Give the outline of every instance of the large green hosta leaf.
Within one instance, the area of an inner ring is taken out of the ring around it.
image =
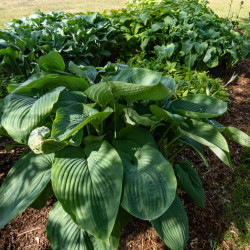
[[[122,187],[123,171],[122,163],[116,151],[111,145],[104,141],[98,141],[88,145],[84,149],[77,147],[68,147],[60,151],[56,154],[55,161],[52,167],[52,185],[56,196],[65,210],[71,217],[77,225],[96,237],[107,242],[113,228],[118,211],[120,200]]]
[[[85,93],[91,100],[105,107],[114,97],[121,97],[125,99],[129,104],[135,101],[140,100],[155,100],[155,101],[163,99],[170,94],[171,90],[163,84],[161,82],[151,85],[136,84],[116,81],[111,81],[109,82],[103,82],[93,85],[86,90]],[[123,72],[126,70],[122,71]]]
[[[40,68],[48,72],[52,72],[55,70],[63,71],[65,70],[65,66],[64,61],[61,55],[58,53],[54,51],[50,51],[49,54],[41,56],[38,61]]]
[[[77,249],[77,250],[94,249],[93,244],[91,240],[86,231],[81,228],[77,226],[71,218],[69,214],[66,213],[59,202],[54,204],[52,211],[50,211],[46,227],[47,236],[50,242],[52,250],[62,250]]]
[[[172,166],[162,155],[157,149],[149,145],[144,145],[142,147],[133,141],[127,140],[114,140],[113,142],[122,160],[124,168],[124,174],[123,195],[121,204],[123,208],[136,217],[143,219],[153,219],[158,217],[164,213],[170,206],[174,199],[176,191],[176,180]]]
[[[188,195],[190,195],[199,206],[204,207],[205,205],[205,194],[202,186],[202,182],[198,174],[192,167],[188,161],[182,161],[184,162],[179,162],[175,167],[176,177],[177,175],[178,182],[182,188],[186,191]]]
[[[157,84],[161,81],[162,73],[160,72],[152,71],[148,69],[140,68],[133,68],[127,67],[116,76],[115,76],[109,80],[114,81],[116,81],[130,83],[145,85],[152,85]]]
[[[16,141],[23,144],[27,143],[29,135],[33,129],[41,125],[41,124],[49,114],[52,110],[53,106],[57,101],[59,97],[61,91],[64,90],[64,87],[58,87],[52,91],[47,93],[40,97],[33,97],[24,95],[12,94],[8,95],[5,100],[4,111],[1,122],[3,126],[11,137]]]
[[[188,240],[189,230],[188,222],[188,218],[181,202],[178,196],[176,195],[175,199],[171,206],[170,207],[163,215],[156,219],[151,221],[151,223],[161,238],[167,246],[173,250],[179,250],[184,249]]]
[[[227,143],[225,139],[219,131],[213,126],[209,124],[199,121],[192,119],[188,120],[185,120],[187,121],[180,123],[179,128],[180,132],[184,135],[200,143],[209,147],[225,164],[231,167],[232,166],[230,158],[229,151]]]
[[[87,89],[89,85],[88,86],[88,82],[83,79],[76,77],[62,75],[56,74],[48,74],[44,72],[40,73],[38,73],[29,78],[28,80],[23,83],[18,87],[11,92],[14,93],[25,93],[30,92],[32,88],[39,89],[50,89],[55,88],[61,86],[63,86],[70,90],[75,91],[83,91]]]
[[[56,114],[56,118],[53,123],[52,133],[52,137],[59,141],[64,140],[79,130],[88,123],[92,123],[95,126],[97,126],[109,116],[114,111],[110,108],[106,108],[103,112],[99,112],[95,109],[87,105],[80,103],[75,103],[66,107],[62,107],[57,110]]]
[[[24,211],[35,199],[44,188],[50,180],[51,172],[51,167],[53,160],[54,156],[53,154],[47,155],[35,155],[32,151],[19,160],[12,168],[8,174],[4,182],[1,187],[0,192],[0,228],[6,224],[12,219],[20,213]]]
[[[112,233],[109,240],[109,245],[102,241],[93,237],[81,228],[77,226],[71,218],[69,214],[66,213],[60,203],[61,202],[56,202],[49,214],[48,220],[46,226],[47,236],[50,242],[51,246],[53,250],[65,250],[72,249],[83,250],[87,249],[104,250],[113,250],[118,249],[120,237],[121,229],[131,220],[131,216],[126,213],[122,208],[120,208]]]
[[[147,85],[146,81],[141,83],[142,84],[134,84],[123,82],[118,82],[112,81],[114,82],[109,82],[111,85],[112,91],[115,97],[116,96],[120,96],[124,98],[129,103],[133,103],[134,101],[141,100],[154,100],[156,101],[161,100],[168,96],[171,92],[171,90],[162,83],[161,82],[154,84]]]
[[[226,112],[227,108],[227,104],[224,102],[215,98],[206,95],[198,94],[196,95],[191,95],[184,97],[180,100],[176,100],[171,103],[170,107],[173,112],[181,115],[193,118],[210,118],[219,116]]]

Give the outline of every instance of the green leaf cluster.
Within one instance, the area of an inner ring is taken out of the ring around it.
[[[47,14],[37,11],[31,16],[10,22],[5,29],[0,29],[0,41],[4,41],[0,45],[0,56],[1,62],[0,67],[3,72],[7,72],[8,74],[23,75],[29,76],[33,73],[38,71],[37,59],[42,55],[46,54],[51,51],[59,52],[63,57],[67,63],[71,60],[77,58],[78,64],[99,66],[104,59],[111,55],[111,49],[116,41],[114,39],[114,34],[116,31],[112,26],[110,20],[98,13],[78,14],[73,16],[62,12],[52,12]],[[55,66],[54,71],[59,70]]]
[[[42,208],[50,194],[54,193],[58,201],[50,213],[47,224],[47,235],[53,249],[118,249],[121,229],[131,220],[132,216],[145,220],[149,220],[167,246],[173,249],[184,249],[188,239],[188,219],[181,201],[177,194],[177,187],[182,188],[200,206],[205,206],[205,196],[200,177],[188,161],[176,162],[175,157],[187,146],[193,147],[203,159],[204,165],[208,165],[202,145],[207,146],[226,164],[232,168],[228,146],[223,134],[242,145],[249,147],[250,137],[235,128],[223,126],[210,119],[220,116],[228,110],[225,102],[206,95],[198,94],[190,95],[173,101],[169,99],[174,93],[175,82],[161,73],[145,69],[109,64],[101,68],[88,67],[82,68],[71,62],[71,68],[79,77],[64,72],[64,62],[58,53],[54,52],[39,58],[40,67],[43,71],[34,75],[24,82],[10,89],[10,94],[0,103],[1,119],[1,128],[18,143],[30,146],[30,151],[21,157],[11,170],[0,189],[0,228],[28,207]]]
[[[162,1],[136,1],[130,5],[126,9],[118,10],[114,10],[110,16],[113,25],[115,25],[116,29],[121,31],[116,38],[118,43],[121,48],[119,56],[122,60],[127,60],[134,57],[136,54],[144,52],[146,59],[152,58],[172,62],[176,62],[190,69],[204,70],[215,67],[224,62],[230,67],[239,61],[249,56],[249,51],[250,45],[249,41],[231,28],[230,20],[220,18],[209,8],[205,2],[200,3],[199,0],[173,0],[175,1],[166,0]]]

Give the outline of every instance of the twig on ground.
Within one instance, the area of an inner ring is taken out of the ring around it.
[[[42,227],[39,227],[32,229],[19,234],[16,236],[18,237],[22,235],[36,230],[40,230],[41,228]]]

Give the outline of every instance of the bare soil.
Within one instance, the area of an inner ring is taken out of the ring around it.
[[[189,218],[190,228],[190,237],[186,249],[202,249],[207,250],[213,248],[215,241],[222,245],[219,249],[233,249],[223,241],[224,234],[230,225],[227,221],[225,214],[225,203],[231,198],[232,192],[230,187],[234,181],[234,174],[232,170],[217,159],[215,155],[209,150],[205,150],[209,164],[209,168],[206,167],[200,158],[193,150],[186,149],[180,157],[180,159],[188,159],[199,173],[202,180],[206,196],[206,208],[199,208],[184,192],[180,191],[179,194],[183,202]],[[46,235],[45,227],[48,214],[51,209],[55,199],[51,198],[46,205],[41,211],[29,208],[10,222],[5,227],[0,230],[0,249],[51,249],[48,241]],[[238,64],[238,65],[230,71],[224,68],[218,68],[210,73],[215,77],[219,77],[223,80],[222,84],[226,84],[235,70],[238,76],[236,80],[227,87],[230,94],[229,112],[217,120],[224,125],[233,126],[249,134],[249,126],[250,82],[250,58]],[[134,218],[122,231],[119,250],[134,249],[132,250],[168,249],[159,237],[149,222]],[[5,146],[13,142],[7,138],[0,138],[0,185],[1,185],[9,170],[18,158],[24,149],[15,148],[8,153],[5,150]],[[229,141],[229,146],[231,153],[232,161],[236,170],[241,164],[241,156],[244,149],[235,143]]]

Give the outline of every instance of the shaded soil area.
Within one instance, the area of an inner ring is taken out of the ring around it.
[[[190,228],[190,236],[186,249],[213,249],[215,242],[220,243],[220,249],[233,249],[224,242],[222,242],[224,233],[226,232],[229,226],[225,214],[225,203],[231,200],[232,192],[230,187],[234,181],[234,174],[232,170],[226,166],[210,151],[205,149],[209,165],[208,169],[204,164],[201,158],[192,150],[187,149],[179,156],[179,160],[188,159],[199,173],[202,180],[206,196],[206,208],[199,208],[183,191],[179,191],[179,195],[184,204],[187,213],[189,218]],[[46,237],[45,227],[48,214],[52,207],[54,199],[50,199],[45,207],[40,211],[29,208],[10,222],[4,228],[0,230],[0,249],[51,249],[48,241]],[[238,74],[237,79],[228,86],[228,93],[230,93],[230,101],[228,113],[222,116],[218,121],[224,125],[233,126],[247,133],[248,133],[249,118],[250,90],[250,58],[238,64],[234,69],[229,71],[223,68],[218,68],[215,70],[211,71],[211,76],[222,78],[225,85],[231,77],[234,71]],[[120,246],[120,250],[127,249],[168,249],[161,240],[149,222],[137,219],[133,219],[122,231]],[[0,138],[0,186],[13,164],[25,149],[15,148],[8,153],[6,153],[5,146],[13,142],[7,138]],[[228,141],[233,164],[236,169],[241,165],[241,156],[244,149],[235,143]]]

